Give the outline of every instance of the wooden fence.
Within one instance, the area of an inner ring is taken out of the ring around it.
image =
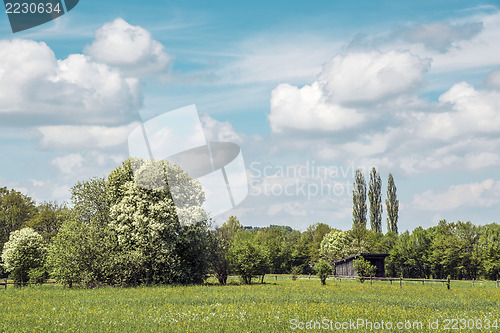
[[[404,278],[396,278],[374,277],[366,277],[362,279],[365,281],[370,281],[370,285],[375,281],[389,281],[391,285],[394,281],[399,282],[401,288],[404,281],[413,282],[421,282],[423,286],[427,281],[428,283],[435,282],[440,283],[443,287],[447,281],[446,279],[426,279]],[[500,287],[499,286],[499,280],[494,281],[488,280],[471,280],[452,280],[449,282],[458,283],[471,283],[473,288],[476,283],[496,283],[496,288]],[[327,275],[331,279],[337,279],[340,283],[344,279],[359,279],[359,277],[355,276]],[[307,279],[315,278],[319,278],[315,275],[297,275],[296,278],[309,278]],[[279,275],[268,275],[269,277],[274,277],[276,281]],[[287,275],[280,275],[281,276],[289,276]]]
[[[3,287],[4,285],[4,289],[7,289],[7,285],[28,286],[26,285],[36,285],[36,283],[22,282],[23,283],[19,282],[9,281],[6,279],[1,279],[0,282],[0,290],[2,285]],[[53,284],[58,283],[54,280],[48,280],[43,283],[44,284]]]

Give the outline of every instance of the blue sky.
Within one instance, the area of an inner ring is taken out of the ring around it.
[[[376,167],[382,176],[384,193],[388,172],[394,173],[400,201],[400,230],[432,226],[440,219],[471,221],[480,224],[498,221],[500,202],[500,136],[500,10],[499,1],[315,1],[311,2],[285,1],[235,3],[227,1],[138,2],[82,0],[72,11],[49,23],[13,35],[5,13],[0,16],[0,186],[14,187],[38,200],[69,200],[69,188],[79,180],[106,175],[128,157],[127,136],[139,123],[171,110],[196,103],[208,139],[235,142],[241,146],[249,181],[249,195],[238,207],[215,219],[219,225],[230,215],[237,215],[244,225],[262,226],[279,224],[301,229],[319,221],[344,230],[351,227],[352,187],[354,169]]]

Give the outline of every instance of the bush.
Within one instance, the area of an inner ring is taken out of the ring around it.
[[[302,268],[299,266],[294,266],[293,268],[292,266],[291,272],[292,276],[292,280],[294,281],[296,280],[298,275],[302,274]]]
[[[9,241],[4,246],[2,254],[3,265],[6,271],[11,273],[10,276],[15,282],[27,282],[29,278],[28,273],[31,269],[35,269],[44,266],[46,251],[42,237],[35,231],[31,228],[23,228],[23,229],[12,232],[9,237]]]
[[[332,269],[330,265],[325,260],[321,259],[316,263],[316,264],[314,268],[316,273],[320,279],[323,286],[324,284],[325,286],[328,274],[331,273]]]
[[[362,257],[358,258],[358,259],[354,260],[354,267],[357,271],[357,273],[360,279],[360,282],[363,283],[365,277],[369,277],[374,276],[376,271],[376,267],[370,264],[370,262],[366,260]]]
[[[48,278],[48,274],[47,270],[43,267],[36,267],[38,268],[33,268],[29,270],[28,275],[28,281],[31,283],[39,284],[43,284]]]

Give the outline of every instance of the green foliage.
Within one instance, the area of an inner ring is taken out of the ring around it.
[[[299,266],[295,266],[291,269],[290,273],[292,276],[292,280],[296,280],[298,275],[302,274],[302,268]]]
[[[38,268],[33,268],[28,271],[28,281],[31,283],[40,284],[38,285],[45,283],[49,276],[49,275],[45,267],[36,267]]]
[[[32,199],[13,189],[9,190],[6,187],[0,188],[0,251],[8,240],[11,233],[26,226],[28,222],[36,213],[36,207],[34,202]],[[0,261],[0,276],[4,275],[3,272],[3,267]]]
[[[74,284],[81,284],[87,287],[92,287],[103,284],[114,284],[116,279],[120,272],[118,269],[113,269],[113,259],[116,254],[115,251],[117,244],[116,237],[114,237],[108,228],[95,221],[84,221],[79,215],[74,214],[71,218],[65,221],[59,232],[53,239],[49,247],[47,263],[52,277],[61,283],[71,287]]]
[[[46,253],[46,248],[43,241],[43,238],[31,228],[23,228],[23,229],[12,232],[9,237],[9,241],[4,246],[2,253],[2,257],[3,265],[6,271],[11,273],[10,276],[15,282],[27,282],[29,278],[28,274],[31,269],[42,267],[44,264]]]
[[[397,272],[394,272],[395,275],[401,274],[406,277],[421,278],[430,278],[432,273],[431,268],[430,259],[432,252],[432,246],[433,236],[431,232],[418,227],[411,234],[407,231],[399,236],[398,240],[395,244],[390,253],[390,260],[397,268]]]
[[[230,246],[234,240],[236,234],[243,231],[243,227],[235,216],[231,216],[220,228],[217,228],[208,234],[209,240],[209,245],[208,249],[209,253],[209,267],[210,271],[218,280],[220,284],[226,284],[230,269],[229,260],[229,250]]]
[[[394,179],[391,173],[389,173],[388,180],[387,197],[386,202],[386,209],[388,217],[387,218],[387,223],[388,231],[398,233],[399,204],[399,200],[397,198],[397,189],[395,184]]]
[[[477,253],[480,259],[480,269],[485,277],[488,279],[495,280],[500,276],[500,225],[494,223],[484,226],[482,229],[478,240]]]
[[[330,264],[324,260],[320,259],[316,264],[314,268],[316,273],[320,279],[322,285],[325,285],[326,283],[327,276],[332,273],[332,268]]]
[[[366,229],[367,217],[367,206],[366,201],[367,197],[366,192],[366,185],[365,178],[362,172],[358,169],[355,173],[355,181],[353,184],[353,229]]]
[[[236,274],[240,275],[245,284],[251,284],[252,278],[260,275],[262,276],[267,272],[268,266],[266,255],[262,247],[258,245],[255,239],[255,233],[251,231],[246,231],[236,234],[234,241],[229,250],[230,263],[233,270]]]
[[[363,282],[363,278],[368,277],[374,276],[376,271],[376,267],[362,257],[359,258],[354,260],[353,265],[357,272],[357,275],[360,277],[360,281]]]
[[[373,167],[370,175],[369,187],[368,196],[370,204],[370,218],[371,230],[375,232],[382,233],[382,193],[382,183],[380,175]]]
[[[65,220],[69,218],[70,214],[70,210],[67,208],[65,204],[58,205],[57,203],[53,202],[44,202],[36,207],[36,211],[35,215],[31,218],[27,224],[27,226],[32,228],[43,237],[45,241],[49,242],[57,233]]]

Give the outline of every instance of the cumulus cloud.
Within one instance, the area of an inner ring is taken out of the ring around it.
[[[57,60],[53,52],[45,43],[19,39],[9,40],[0,40],[0,117],[2,124],[22,126],[41,124],[81,123],[86,124],[114,124],[126,122],[137,117],[137,111],[141,103],[139,86],[137,79],[125,78],[116,70],[106,65],[95,62],[87,56],[81,55],[71,55],[63,60]]]
[[[497,133],[500,123],[500,92],[483,90],[477,90],[472,86],[465,82],[457,83],[445,93],[440,96],[439,101],[443,104],[447,104],[451,106],[451,110],[442,112],[425,115],[421,120],[419,130],[422,137],[447,140],[468,135],[487,134]]]
[[[483,29],[483,24],[480,22],[472,22],[461,24],[449,24],[436,22],[434,23],[413,25],[402,29],[394,33],[393,37],[398,38],[398,37],[410,43],[422,43],[426,48],[442,52],[446,52],[451,48],[453,44],[459,41],[470,40],[479,34]]]
[[[171,57],[166,53],[163,45],[152,38],[151,34],[146,30],[139,26],[132,26],[121,18],[117,18],[113,22],[107,23],[97,30],[95,35],[95,39],[92,44],[87,46],[83,52],[97,61],[103,63],[119,68],[128,76],[145,76],[162,73],[166,73],[170,67]]]
[[[80,168],[82,165],[83,160],[84,160],[81,154],[70,154],[65,156],[56,158],[51,161],[51,163],[57,167],[60,171],[66,174],[72,174],[76,173],[76,168]]]
[[[281,84],[272,91],[271,104],[271,114],[268,116],[272,131],[278,133],[288,129],[291,130],[309,130],[316,129],[326,131],[333,131],[348,128],[360,123],[364,118],[353,109],[345,108],[337,104],[332,104],[327,102],[323,93],[318,84],[314,83],[300,88],[287,84]]]
[[[309,130],[336,131],[351,128],[362,123],[372,112],[362,109],[369,103],[383,104],[407,95],[413,95],[424,82],[424,76],[430,66],[430,60],[420,58],[408,52],[401,52],[391,51],[383,53],[373,51],[367,52],[350,53],[344,56],[338,55],[324,65],[323,69],[314,82],[301,88],[287,84],[281,84],[272,91],[271,100],[271,111],[268,117],[272,131],[277,133],[289,130]]]
[[[423,210],[444,211],[448,211],[459,208],[466,207],[490,207],[500,203],[500,181],[495,181],[492,179],[488,179],[481,182],[477,182],[450,186],[445,192],[437,193],[432,190],[419,194],[415,195],[413,199],[413,205],[418,209]]]
[[[430,59],[422,59],[408,52],[401,52],[391,51],[384,53],[374,51],[368,52],[350,53],[344,56],[338,55],[324,65],[322,71],[318,76],[318,84],[329,101],[346,104],[353,103],[379,102],[385,99],[413,91],[421,86],[424,81],[424,76],[430,66]]]

